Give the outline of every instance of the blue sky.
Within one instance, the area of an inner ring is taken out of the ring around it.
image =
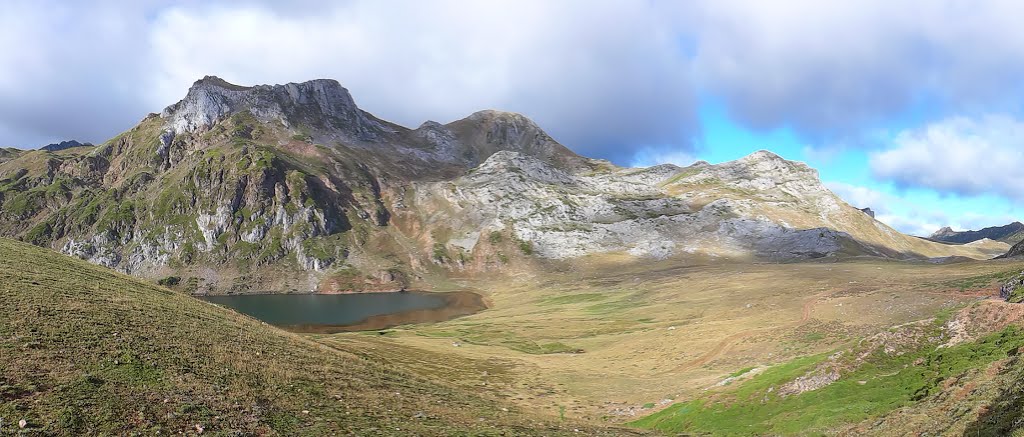
[[[66,0],[8,0],[0,17],[0,146],[35,147],[58,140],[104,141],[181,98],[194,80],[212,74],[238,84],[290,83],[317,78],[335,78],[350,90],[361,107],[381,117],[413,128],[426,120],[453,121],[481,109],[509,110],[528,115],[558,140],[583,155],[609,159],[621,165],[730,160],[763,148],[816,167],[830,188],[852,204],[877,209],[879,219],[907,233],[923,234],[945,225],[961,229],[1003,224],[1023,216],[1024,178],[1015,177],[1024,166],[1024,56],[1024,3],[1008,0],[969,2],[954,0],[777,0],[773,1],[715,0],[666,1],[658,0],[496,0],[485,2],[462,0],[211,0],[74,1]]]

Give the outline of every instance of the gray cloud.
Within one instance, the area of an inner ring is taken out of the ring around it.
[[[687,17],[699,40],[694,64],[701,87],[726,100],[733,114],[749,125],[759,127],[792,126],[805,135],[822,138],[849,135],[872,123],[883,122],[917,105],[928,104],[927,110],[946,114],[978,106],[1013,105],[1020,100],[1021,83],[1019,78],[1024,71],[1024,31],[1015,18],[1024,14],[1024,4],[1012,1],[972,2],[917,0],[872,0],[841,2],[802,0],[763,2],[717,0],[705,2],[682,16]]]
[[[287,82],[314,75],[337,78],[351,90],[362,107],[382,117],[413,127],[429,119],[443,122],[461,118],[479,109],[500,109],[520,112],[536,120],[556,138],[580,152],[622,160],[631,157],[631,147],[641,144],[682,144],[696,131],[687,61],[679,57],[672,30],[656,8],[618,1],[594,2],[400,2],[357,1],[325,7],[317,16],[294,17],[255,7],[171,9],[161,14],[151,32],[154,51],[160,53],[159,98],[166,101],[179,94],[194,78],[212,71],[242,83]]]
[[[517,2],[405,1],[360,1],[338,2],[307,1],[289,8],[278,2],[154,3],[139,8],[110,3],[108,8],[21,2],[0,21],[0,67],[31,64],[32,68],[0,68],[0,131],[0,143],[31,145],[66,137],[101,142],[146,115],[180,99],[192,82],[210,73],[241,84],[282,83],[323,77],[334,78],[350,89],[360,106],[382,117],[413,127],[426,120],[451,121],[481,109],[500,109],[520,112],[534,119],[557,139],[582,153],[628,161],[637,145],[671,145],[688,149],[689,140],[697,131],[688,61],[680,56],[671,24],[656,7],[622,1]],[[60,12],[54,20],[51,5]]]
[[[700,130],[695,115],[698,89],[702,97],[721,99],[742,124],[755,128],[790,126],[811,139],[854,136],[927,100],[935,114],[1015,105],[1024,90],[1018,79],[1024,71],[1024,33],[1014,20],[1024,12],[1018,2],[997,1],[966,5],[953,0],[822,2],[807,0],[756,2],[725,0],[684,2],[568,1],[330,1],[102,2],[88,5],[71,2],[13,0],[0,16],[0,144],[31,146],[58,139],[104,140],[181,97],[193,80],[210,73],[241,84],[279,83],[323,77],[336,78],[349,88],[362,107],[386,119],[414,127],[424,120],[451,121],[485,107],[528,114],[563,143],[585,154],[614,159],[622,163],[691,155]]]

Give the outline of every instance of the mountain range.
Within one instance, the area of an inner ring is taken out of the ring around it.
[[[848,256],[871,256],[902,259],[990,258],[1008,250],[1007,242],[980,240],[964,245],[948,245],[904,235],[843,201],[822,185],[815,170],[763,150],[733,162],[627,168],[575,154],[521,114],[487,110],[446,124],[428,121],[413,130],[381,119],[359,108],[348,91],[332,79],[280,85],[239,86],[210,75],[194,83],[183,99],[102,144],[88,147],[55,147],[32,151],[0,148],[0,234],[64,252],[126,273],[155,279],[175,276],[193,293],[260,290],[340,292],[428,287],[435,278],[515,270],[524,266],[570,263],[596,256],[621,255],[633,260],[678,258],[683,264],[736,259],[777,261]]]
[[[949,227],[943,227],[928,237],[929,240],[959,244],[965,244],[984,239],[1004,242],[1012,245],[1024,240],[1024,225],[1020,222],[1014,222],[1006,225],[989,227],[978,230],[958,231],[954,231]]]

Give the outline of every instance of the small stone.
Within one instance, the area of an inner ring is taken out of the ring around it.
[[[196,424],[194,428],[198,434],[202,434],[205,430],[205,428],[204,426],[200,424]]]
[[[18,423],[19,428],[23,429],[27,427],[28,425],[27,421],[25,419],[21,419]]]
[[[307,415],[311,412],[308,410],[302,410],[302,414],[307,414]]]

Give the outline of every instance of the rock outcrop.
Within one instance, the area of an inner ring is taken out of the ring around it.
[[[286,128],[318,128],[318,133],[329,132],[338,135],[337,139],[373,140],[394,131],[383,122],[358,108],[349,92],[336,81],[325,79],[282,85],[265,85],[246,87],[231,84],[217,77],[208,76],[194,83],[184,99],[161,112],[161,117],[167,120],[167,128],[174,134],[190,133],[210,128],[230,115],[245,110],[262,123],[279,123]]]

